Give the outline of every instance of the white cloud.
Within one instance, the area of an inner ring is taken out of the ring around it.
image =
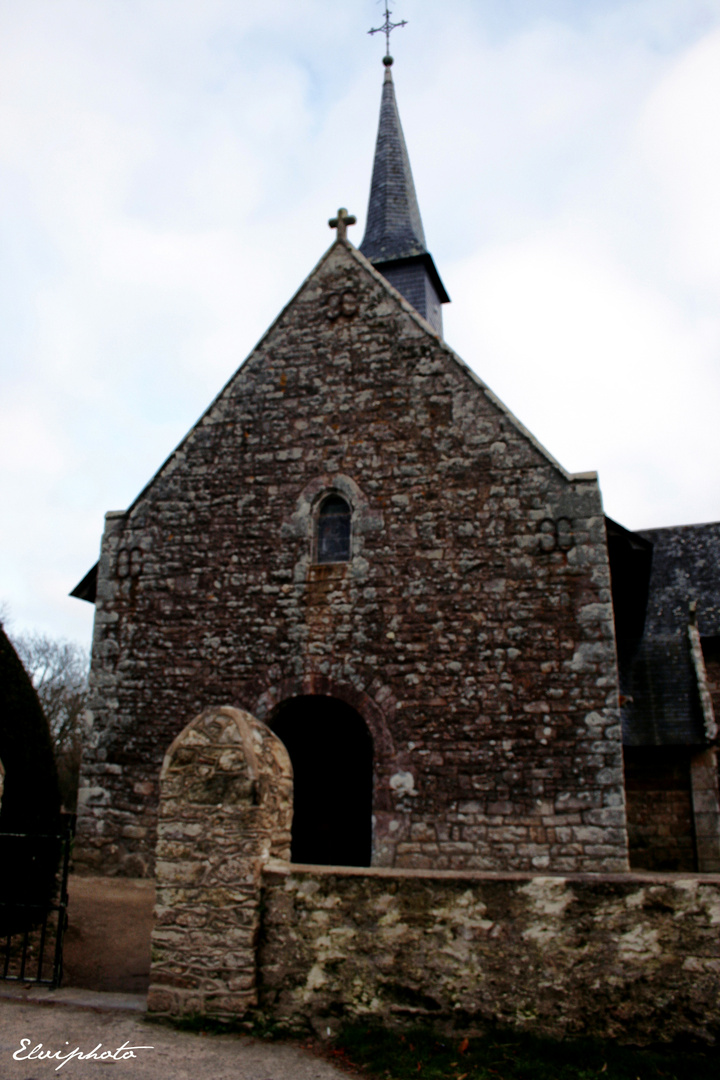
[[[720,32],[718,28],[681,57],[650,95],[638,120],[639,149],[650,179],[651,195],[655,197],[679,263],[675,272],[684,285],[713,290],[716,302],[720,279],[720,85]]]
[[[720,515],[720,491],[707,490],[717,444],[716,417],[720,376],[712,362],[720,340],[720,322],[690,320],[679,304],[640,283],[596,243],[590,231],[577,230],[564,238],[558,231],[474,257],[459,269],[461,288],[456,297],[457,310],[453,324],[460,352],[565,466],[576,471],[599,469],[608,511],[635,527]],[[662,487],[654,479],[659,471],[665,477]]]
[[[39,402],[23,401],[21,395],[13,395],[4,401],[0,416],[0,459],[10,466],[10,475],[21,472],[43,476],[59,476],[67,465],[67,456],[62,445],[63,439],[49,429],[46,412]]]
[[[266,0],[0,0],[0,280],[2,414],[6,452],[0,464],[5,524],[0,536],[0,588],[19,622],[84,637],[91,608],[64,596],[95,560],[104,510],[128,504],[254,344],[331,240],[325,221],[343,203],[360,217],[353,240],[361,240],[380,94],[382,42],[364,36],[379,14],[378,5],[338,5],[335,0]],[[509,5],[503,0],[413,0],[412,7],[398,0],[396,14],[411,21],[394,35],[396,83],[428,240],[454,301],[446,317],[448,339],[569,469],[599,468],[608,510],[632,527],[720,516],[716,436],[720,198],[717,188],[720,12],[701,0],[599,0],[591,4],[544,0]]]

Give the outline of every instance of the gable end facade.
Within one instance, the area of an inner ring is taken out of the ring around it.
[[[76,862],[82,871],[141,876],[153,873],[160,765],[169,746],[194,716],[211,706],[232,705],[270,724],[291,698],[333,697],[359,713],[372,739],[372,864],[381,866],[567,872],[627,869],[617,672],[604,519],[597,479],[566,474],[353,246],[338,239],[215,402],[126,513],[108,515],[98,570],[92,670],[92,743],[84,768]],[[348,559],[321,561],[315,549],[318,507],[333,492],[347,503],[351,513]]]

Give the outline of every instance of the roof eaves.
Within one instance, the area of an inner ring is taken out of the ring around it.
[[[426,269],[439,300],[441,304],[450,302],[450,298],[439,275],[433,259],[429,252],[425,251],[418,254],[412,254],[389,258],[369,258],[375,268],[382,273],[388,268],[396,268],[421,263]]]

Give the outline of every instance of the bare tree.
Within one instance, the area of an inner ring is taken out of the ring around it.
[[[87,699],[89,660],[87,653],[77,644],[67,640],[55,639],[43,634],[32,633],[24,635],[13,635],[13,644],[33,684],[49,724],[58,773],[62,802],[69,811],[76,807],[79,771],[82,751],[83,717]]]

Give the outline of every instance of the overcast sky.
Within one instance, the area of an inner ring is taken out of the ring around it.
[[[350,239],[362,239],[381,88],[384,39],[365,32],[382,21],[382,5],[370,0],[7,0],[0,0],[0,592],[13,631],[38,630],[89,642],[93,608],[66,595],[96,560],[105,510],[126,508],[250,350],[333,239],[326,220],[343,204],[359,217]],[[720,519],[720,2],[711,0],[395,0],[393,18],[409,20],[392,38],[396,89],[429,247],[453,301],[445,312],[445,338],[570,471],[598,469],[606,512],[632,529]]]

